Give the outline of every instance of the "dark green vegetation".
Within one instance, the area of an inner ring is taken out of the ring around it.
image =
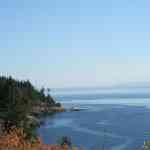
[[[2,77],[4,76],[0,77],[0,120],[1,130],[2,128],[6,131],[10,129],[13,126],[20,128],[22,128],[27,131],[31,131],[30,130],[33,126],[33,120],[37,120],[36,119],[33,114],[44,112],[49,111],[47,110],[55,106],[62,106],[58,103],[56,103],[49,93],[50,89],[45,90],[43,87],[41,90],[37,90],[30,82],[31,81],[20,81],[16,80],[11,77]]]

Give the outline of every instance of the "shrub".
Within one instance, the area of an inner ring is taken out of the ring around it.
[[[43,144],[41,139],[38,137],[33,141],[32,142],[27,140],[26,139],[26,135],[22,129],[15,128],[11,128],[9,132],[10,133],[4,133],[4,134],[0,136],[0,150],[68,150],[68,145],[64,143],[65,144],[59,145],[49,145]]]

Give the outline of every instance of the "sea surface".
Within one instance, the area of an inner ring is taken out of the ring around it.
[[[82,147],[86,150],[141,150],[144,140],[150,140],[150,88],[91,88],[93,89],[87,88],[83,89],[56,89],[51,91],[51,93],[55,99],[59,102],[61,102],[64,106],[69,108],[74,107],[83,109],[80,111],[57,113],[51,116],[43,118],[44,123],[37,131],[42,138],[45,143],[58,143],[63,135],[71,138],[73,144]]]

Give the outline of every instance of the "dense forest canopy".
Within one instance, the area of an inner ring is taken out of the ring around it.
[[[29,82],[31,81],[22,81],[16,80],[11,77],[7,77],[1,76],[0,79],[0,119],[4,122],[4,126],[5,128],[9,128],[9,126],[13,126],[14,125],[18,127],[23,126],[27,119],[27,116],[32,114],[33,110],[33,107],[37,107],[35,106],[41,107],[44,105],[48,107],[55,106],[60,106],[60,104],[55,102],[53,98],[50,96],[49,91],[51,90],[47,89],[47,94],[44,93],[46,93],[44,88],[40,89],[42,90],[38,90]]]

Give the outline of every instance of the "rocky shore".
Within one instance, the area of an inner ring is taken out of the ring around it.
[[[48,106],[35,106],[34,108],[33,106],[32,113],[36,114],[45,113],[58,112],[63,112],[67,110],[63,107],[61,105],[60,107],[56,106],[48,107],[50,106]]]

